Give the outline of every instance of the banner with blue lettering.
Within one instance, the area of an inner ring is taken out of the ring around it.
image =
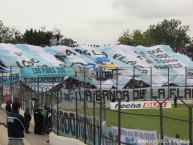
[[[1,86],[6,85],[7,85],[11,83],[15,83],[20,81],[21,79],[21,77],[19,73],[14,73],[12,74],[4,74],[1,76],[0,77],[0,85],[3,85]]]
[[[18,44],[14,45],[12,44],[8,44],[0,43],[0,53],[1,51],[0,58],[1,64],[7,67],[13,66],[13,70],[12,71],[16,70],[20,70],[20,68],[27,67],[33,67],[50,66],[66,66],[67,68],[67,64],[56,59],[56,57],[50,54],[46,53],[42,47],[29,45],[23,44]]]
[[[91,63],[95,63],[90,59],[91,60],[85,59],[84,58],[80,53],[79,53],[75,51],[70,47],[64,46],[53,46],[51,47],[46,47],[45,46],[44,51],[47,53],[53,56],[55,56],[56,59],[69,65],[70,66],[77,63],[78,64],[87,65],[85,64]]]
[[[52,113],[53,111],[53,131],[56,132],[57,132],[57,121],[58,119],[59,126],[58,130],[59,134],[65,136],[75,138],[79,138],[77,139],[84,141],[86,138],[86,142],[89,144],[99,144],[100,131],[99,128],[100,121],[96,116],[95,119],[95,132],[93,132],[93,117],[91,116],[86,116],[86,117],[82,114],[68,111],[60,110],[60,114],[57,119],[57,110],[53,110]],[[85,119],[86,121],[86,128],[85,125]],[[85,130],[83,129],[86,129],[86,133],[85,135]],[[95,141],[94,138],[94,134],[95,136]]]
[[[161,45],[150,47],[137,46],[137,47],[121,45],[116,45],[118,46],[109,47],[111,46],[105,47],[101,47],[100,50],[105,53],[108,57],[112,61],[117,65],[126,69],[129,71],[134,71],[134,67],[135,69],[135,75],[139,75],[140,79],[144,81],[145,82],[150,82],[151,77],[154,84],[164,84],[167,82],[168,78],[163,76],[167,76],[168,72],[168,67],[169,69],[169,79],[170,79],[174,76],[181,76],[181,75],[185,76],[185,70],[184,72],[186,66],[192,67],[193,65],[192,61],[188,58],[185,56],[181,56],[181,54],[178,54],[172,51],[172,50],[169,46]]]
[[[73,68],[56,67],[32,67],[30,68],[22,68],[22,77],[25,78],[39,78],[44,77],[44,78],[48,77],[52,78],[50,77],[59,77],[74,76],[75,74]]]
[[[121,128],[121,142],[128,144],[137,145],[148,145],[146,144],[156,145],[158,144],[157,133],[156,131],[148,131],[136,129],[131,129]],[[104,145],[115,145],[117,144],[118,134],[118,127],[112,126],[113,127],[109,127],[103,126],[103,134],[105,137],[102,142],[103,142]]]
[[[102,64],[110,62],[109,58],[108,58],[104,55],[103,55],[99,49],[97,48],[99,47],[94,47],[83,45],[82,46],[74,47],[73,50],[74,50],[82,55],[84,60],[88,59],[92,60],[95,64]]]
[[[86,139],[87,144],[99,144],[100,131],[99,128],[100,121],[96,116],[95,119],[95,133],[93,130],[93,116],[86,116],[86,117],[82,114],[77,113],[77,117],[75,112],[66,111],[62,110],[59,111],[60,114],[57,119],[57,110],[53,109],[53,131],[56,132],[57,130],[57,121],[58,119],[59,126],[58,130],[59,134],[64,136],[76,138],[83,141]],[[121,142],[127,143],[128,144],[132,143],[138,145],[146,145],[146,144],[151,142],[152,144],[153,145],[157,145],[157,132],[155,131],[147,131],[135,129],[131,129],[121,128]],[[105,124],[102,128],[102,131],[104,138],[102,138],[102,143],[105,145],[116,145],[117,141],[118,133],[118,127],[113,126],[108,128]],[[84,129],[86,129],[86,134],[84,133]],[[84,126],[85,124],[85,119],[86,121],[86,126]],[[94,134],[95,136],[95,141],[94,138]],[[76,121],[77,118],[77,123]]]
[[[163,143],[163,145],[190,145],[190,141],[188,140],[177,138],[175,138],[164,136]]]
[[[134,76],[136,80],[141,80],[147,84],[160,87],[172,83],[179,86],[192,85],[193,83],[192,75],[193,63],[191,59],[185,55],[174,52],[170,46],[164,45],[159,45],[151,47],[118,45],[111,46],[93,47],[84,45],[76,47],[71,48],[66,46],[42,47],[24,44],[15,44],[17,45],[0,43],[0,66],[7,68],[14,65],[13,72],[16,70],[18,71],[20,68],[41,67],[72,67],[75,71],[76,74],[74,78],[81,81],[83,80],[84,72],[83,70],[86,68],[86,78],[85,80],[91,84],[96,84],[97,89],[99,86],[99,81],[102,80],[102,84],[110,84],[107,88],[111,88],[114,86],[118,87],[118,89],[122,89]],[[57,70],[55,75],[54,73],[46,74],[41,71],[41,75],[49,76],[58,76]],[[3,69],[1,73],[6,73],[7,69]],[[116,70],[118,71],[118,81],[116,75],[117,75]],[[102,74],[98,73],[102,70]]]

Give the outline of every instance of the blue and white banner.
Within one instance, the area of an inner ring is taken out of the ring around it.
[[[155,131],[148,131],[136,129],[131,129],[121,128],[121,142],[123,143],[135,145],[145,145],[149,144],[154,145],[158,145],[157,132]],[[104,138],[102,142],[105,144],[103,145],[116,145],[118,142],[118,127],[113,127],[115,126],[109,127],[104,126],[103,129],[103,135],[108,138]]]
[[[188,140],[177,138],[175,138],[164,136],[163,142],[162,140],[163,145],[190,145],[190,141]]]
[[[84,90],[83,88],[81,89],[77,89],[77,90],[73,92],[72,96],[76,96],[78,99],[83,100],[85,96],[86,101],[91,101],[100,102],[101,95],[105,98],[105,102],[108,104],[113,100],[118,101],[117,96],[119,96],[123,102],[137,100],[142,100],[140,101],[147,100],[151,100],[155,98],[159,99],[173,98],[171,97],[175,94],[178,98],[182,98],[193,99],[193,87],[152,87],[152,89],[149,87],[150,88],[131,89],[123,89],[119,90],[113,89],[104,89],[102,88],[101,92],[97,89],[88,89]],[[63,91],[67,93],[68,91],[67,89],[63,89]],[[151,98],[151,96],[154,97],[154,98]],[[141,105],[136,105],[139,106]]]
[[[1,76],[0,77],[0,86],[3,85],[1,86],[6,85],[7,85],[11,83],[15,83],[20,81],[21,79],[21,77],[19,73],[14,73],[16,74],[4,74]]]
[[[109,84],[108,88],[114,87],[117,82],[118,86],[118,89],[122,89],[134,76],[136,80],[141,80],[149,85],[154,84],[152,85],[160,87],[170,83],[181,86],[193,84],[193,80],[191,76],[192,71],[193,67],[193,63],[191,59],[183,54],[175,53],[172,48],[166,45],[159,45],[151,47],[118,45],[113,46],[93,47],[87,46],[85,45],[71,48],[66,46],[43,47],[35,46],[24,44],[15,44],[17,45],[0,43],[0,60],[2,64],[8,68],[11,66],[15,66],[13,71],[18,70],[21,68],[40,67],[72,67],[75,71],[76,75],[74,79],[81,80],[83,76],[83,69],[85,68],[88,70],[86,76],[86,81],[92,84],[99,84],[99,81],[97,72],[102,68],[102,71],[108,73],[104,73],[102,77],[103,82],[107,80]],[[114,69],[118,67],[118,84],[115,77],[111,77],[112,75],[116,75]],[[188,71],[185,71],[187,67]],[[3,73],[7,73],[4,70]]]
[[[25,78],[39,78],[44,77],[42,78],[51,77],[49,78],[54,77],[59,77],[74,76],[75,74],[73,68],[56,67],[32,67],[30,68],[22,68],[22,77]]]

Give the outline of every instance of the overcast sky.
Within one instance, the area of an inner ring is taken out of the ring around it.
[[[189,35],[193,37],[193,0],[0,0],[0,18],[6,26],[10,27],[14,27],[23,33],[27,29],[33,28],[34,29],[41,29],[42,26],[46,26],[46,30],[52,31],[55,27],[61,30],[61,34],[68,38],[71,38],[79,44],[97,44],[101,45],[106,44],[116,44],[118,39],[123,33],[125,31],[129,29],[131,32],[136,29],[143,31],[147,30],[151,24],[156,24],[163,21],[165,19],[174,19],[181,20],[183,25],[189,25],[191,30]]]

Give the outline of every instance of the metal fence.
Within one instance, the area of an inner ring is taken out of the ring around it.
[[[75,78],[70,78],[64,81],[58,82],[50,81],[49,83],[35,82],[28,82],[22,78],[17,82],[11,82],[7,84],[3,84],[5,78],[3,72],[1,78],[1,100],[4,101],[18,99],[22,105],[22,109],[29,108],[33,114],[32,100],[35,99],[39,100],[40,109],[46,106],[52,109],[52,129],[57,135],[66,136],[78,139],[87,144],[96,145],[119,145],[123,144],[127,145],[132,144],[139,138],[149,142],[153,140],[161,143],[165,140],[172,142],[174,142],[176,138],[183,143],[187,143],[192,144],[192,102],[193,94],[191,85],[187,86],[187,76],[184,76],[184,83],[181,87],[169,85],[169,80],[167,86],[158,87],[154,87],[152,82],[150,86],[136,87],[140,85],[139,80],[133,80],[133,82],[129,82],[124,89],[119,89],[115,87],[118,85],[119,74],[115,73],[112,77],[115,78],[115,86],[108,89],[101,84],[106,80],[99,79],[104,72],[99,72],[98,88],[93,82],[93,84],[86,82],[87,76],[86,71],[84,71],[83,78],[78,80]],[[156,101],[159,105],[159,109],[123,109],[120,107],[121,103],[127,101],[132,102],[143,101]],[[162,109],[163,102],[171,99],[175,91],[178,97],[178,107],[170,109]],[[116,102],[119,107],[115,110],[110,109],[110,102]],[[183,71],[187,71],[186,67]],[[14,75],[10,73],[11,76]]]

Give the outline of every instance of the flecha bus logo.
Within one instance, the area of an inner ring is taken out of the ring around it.
[[[160,106],[161,105],[157,102],[146,102],[145,104],[144,102],[143,108],[159,108]],[[167,102],[163,102],[162,105],[162,107],[166,107],[167,106]]]

